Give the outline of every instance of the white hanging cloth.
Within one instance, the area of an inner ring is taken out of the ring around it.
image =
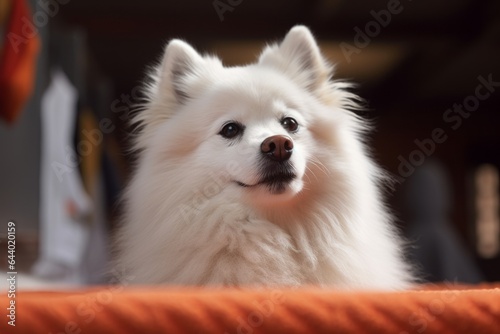
[[[82,283],[81,266],[89,238],[89,227],[85,221],[85,217],[91,213],[91,201],[85,192],[78,168],[78,157],[75,153],[73,142],[77,112],[78,93],[61,69],[52,71],[52,81],[42,98],[41,109],[42,141],[41,146],[40,225],[40,256],[33,269],[33,273],[41,278],[54,279],[62,282],[78,284]]]

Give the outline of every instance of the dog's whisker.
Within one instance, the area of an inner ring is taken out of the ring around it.
[[[327,176],[329,176],[331,172],[330,171],[322,162],[314,158],[313,157],[310,161],[311,165],[315,166],[317,169],[318,170],[323,173]],[[313,173],[314,173],[312,169],[308,166],[308,170],[312,171],[310,172]]]
[[[319,169],[325,173],[325,175],[329,176],[331,173],[331,172],[319,159],[313,158],[312,160]]]
[[[317,182],[319,180],[317,176],[312,169],[308,166],[306,167],[307,171],[309,171],[315,178]],[[305,175],[305,178],[306,176],[308,180],[311,181],[310,177],[307,172]]]

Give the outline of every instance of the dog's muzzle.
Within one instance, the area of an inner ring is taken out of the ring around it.
[[[260,185],[265,185],[269,188],[270,192],[278,194],[286,190],[286,185],[296,178],[295,171],[291,162],[289,161],[292,155],[294,146],[291,138],[284,135],[276,135],[267,138],[262,142],[260,148],[261,152],[260,171],[260,178],[258,182],[254,184],[247,184],[240,182],[236,182],[239,186],[246,187],[254,187]]]

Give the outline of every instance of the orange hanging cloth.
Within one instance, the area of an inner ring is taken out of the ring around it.
[[[40,43],[38,35],[38,30],[31,21],[32,16],[26,0],[15,0],[11,2],[11,11],[9,20],[6,28],[4,40],[0,56],[0,117],[9,123],[13,123],[18,117],[26,102],[32,94],[34,84],[36,67],[36,61]]]

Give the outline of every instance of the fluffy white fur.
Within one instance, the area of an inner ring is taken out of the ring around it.
[[[295,26],[280,44],[266,47],[257,63],[241,67],[224,67],[218,58],[199,55],[188,43],[174,39],[167,45],[161,65],[157,67],[147,90],[148,101],[136,118],[140,128],[136,144],[140,152],[137,169],[125,195],[125,218],[117,240],[118,255],[115,264],[137,283],[153,284],[291,286],[307,284],[357,289],[401,289],[409,286],[412,274],[402,258],[400,243],[382,201],[379,186],[384,175],[368,156],[362,140],[366,127],[361,119],[349,110],[356,107],[356,97],[345,90],[346,84],[330,80],[331,68],[323,58],[311,33],[305,26]],[[243,187],[237,182],[253,185],[259,182],[259,166],[260,145],[266,137],[282,134],[291,136],[294,146],[290,160],[297,176],[282,193],[272,193],[266,185]],[[235,140],[224,139],[219,133],[226,121],[237,121],[246,126],[243,135]],[[293,117],[300,125],[297,133],[288,133],[279,122],[284,117]]]

